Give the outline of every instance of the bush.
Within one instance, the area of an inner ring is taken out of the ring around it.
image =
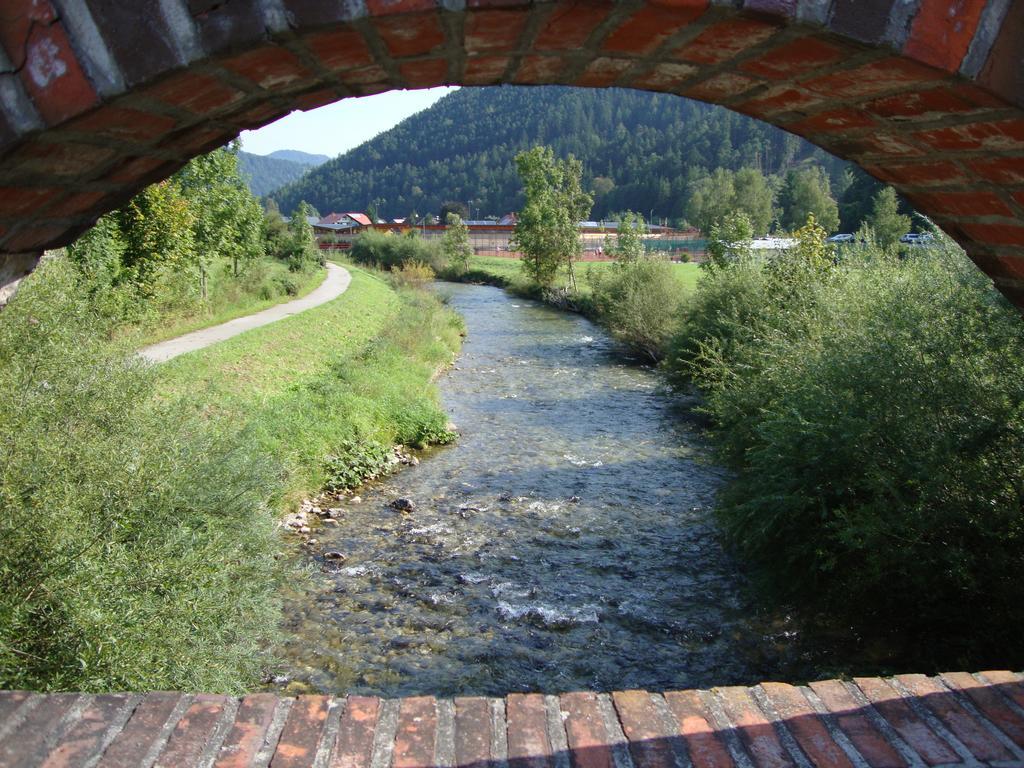
[[[923,664],[1007,662],[1021,663],[1019,637],[1024,628],[1024,537],[1024,327],[1020,316],[959,251],[950,250],[901,261],[876,253],[819,271],[813,281],[803,272],[788,292],[779,290],[778,269],[749,261],[705,275],[672,348],[676,373],[689,372],[705,392],[721,457],[738,475],[720,498],[719,515],[730,538],[781,598],[873,634],[901,632]]]
[[[264,502],[277,487],[277,469],[248,449],[249,440],[222,425],[199,421],[174,404],[155,405],[152,371],[129,352],[107,341],[110,329],[92,308],[67,261],[55,260],[34,274],[0,315],[0,621],[0,688],[83,691],[160,689],[242,691],[254,680],[277,617],[274,522]]]
[[[335,453],[327,458],[325,462],[326,478],[325,489],[333,493],[352,489],[387,472],[392,465],[392,451],[390,447],[375,440],[355,440],[345,439],[340,442]]]
[[[391,271],[392,282],[399,288],[413,288],[422,287],[435,278],[435,274],[429,265],[418,261],[410,261]]]
[[[633,261],[618,262],[609,269],[601,271],[591,269],[587,275],[593,292],[593,304],[600,318],[615,338],[624,344],[636,355],[656,362],[662,358],[668,341],[676,327],[684,290],[673,275],[672,266],[663,259],[641,258]]]
[[[400,235],[372,230],[364,232],[356,239],[350,252],[352,259],[358,263],[385,270],[394,270],[413,262],[429,265],[436,273],[445,267],[445,260],[437,243],[420,238],[413,232],[407,235]]]

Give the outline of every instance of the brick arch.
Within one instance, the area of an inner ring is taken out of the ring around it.
[[[310,109],[348,97],[438,85],[559,84],[599,87],[620,86],[672,93],[719,104],[798,134],[893,185],[955,238],[1013,302],[1024,306],[1024,0],[318,0],[0,0],[0,303],[44,249],[66,245],[104,213],[123,204],[145,185],[167,177],[192,157],[297,109]]]

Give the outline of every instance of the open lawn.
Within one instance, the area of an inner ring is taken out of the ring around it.
[[[470,260],[470,277],[474,273],[480,273],[481,278],[487,276],[510,286],[525,286],[527,281],[521,269],[521,260],[512,258],[473,256]],[[613,262],[604,261],[600,262],[582,262],[575,265],[578,288],[583,293],[590,293],[590,286],[588,275],[592,272],[600,272],[612,268]],[[700,272],[700,265],[693,263],[672,263],[673,274],[689,292],[695,288]],[[568,277],[562,274],[557,285],[563,286],[568,284]]]

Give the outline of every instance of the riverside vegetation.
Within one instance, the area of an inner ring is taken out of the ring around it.
[[[344,473],[349,446],[400,443],[418,445],[450,438],[430,382],[459,345],[461,322],[435,298],[411,287],[395,288],[375,272],[354,269],[350,290],[333,302],[154,368],[133,354],[141,340],[158,336],[164,317],[203,324],[218,286],[230,286],[248,301],[271,301],[260,288],[283,278],[319,283],[318,254],[304,218],[295,215],[290,226],[255,209],[252,251],[198,251],[196,247],[218,213],[189,168],[180,176],[149,189],[61,255],[55,255],[31,276],[0,316],[0,528],[0,688],[86,691],[167,689],[242,692],[257,684],[280,619],[280,580],[297,576],[281,565],[277,521],[283,507]],[[253,210],[243,195],[237,208]],[[238,310],[224,299],[223,312]],[[223,156],[196,163],[231,161]]]

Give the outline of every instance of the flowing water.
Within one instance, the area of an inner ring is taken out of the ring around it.
[[[556,692],[575,689],[676,688],[747,682],[792,670],[794,635],[784,620],[760,615],[748,596],[736,562],[723,550],[710,511],[724,473],[709,462],[696,429],[653,371],[621,362],[603,331],[584,319],[482,286],[445,285],[440,288],[465,319],[469,335],[456,366],[439,380],[442,398],[462,436],[454,445],[427,453],[418,466],[406,468],[361,493],[363,503],[346,505],[337,527],[321,530],[313,556],[303,555],[315,571],[308,586],[288,596],[285,684],[296,690],[404,695],[500,694],[520,690]],[[390,506],[398,496],[413,500],[416,509],[403,514]],[[316,553],[339,549],[347,558],[338,565]]]

